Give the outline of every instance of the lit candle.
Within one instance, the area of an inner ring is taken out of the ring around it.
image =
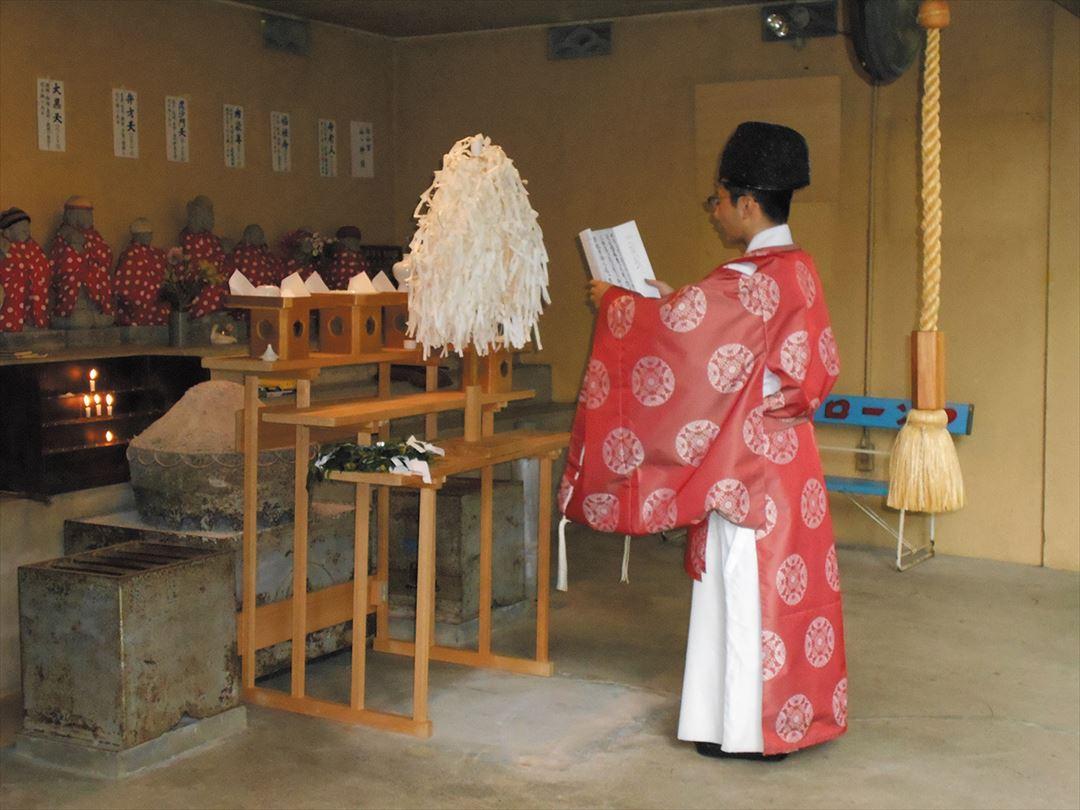
[[[107,442],[111,443],[114,439],[114,435],[111,430],[107,430],[105,434],[106,443]]]
[[[91,400],[89,395],[84,395],[83,400],[84,408],[86,417],[91,417]]]
[[[96,413],[97,417],[102,415],[102,403],[101,398],[99,394],[95,394],[93,398],[94,404],[95,402]]]
[[[113,416],[113,408],[114,398],[112,394],[108,393],[105,398],[106,407],[108,416]]]
[[[96,391],[96,382],[98,375],[97,368],[92,368],[89,373],[89,377],[90,391],[92,392]]]

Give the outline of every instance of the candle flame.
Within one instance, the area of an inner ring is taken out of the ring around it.
[[[105,438],[107,442],[112,442],[114,438],[114,435],[111,430],[107,430],[105,434]]]
[[[110,393],[106,395],[105,400],[106,404],[111,406],[114,402],[114,400],[113,395]]]
[[[91,403],[91,400],[89,395],[84,395],[83,398],[83,402],[85,407],[89,407]]]
[[[94,394],[93,399],[94,403],[96,404],[100,404],[101,402],[101,398],[99,394]]]
[[[89,373],[89,378],[90,380],[94,380],[98,377],[98,372],[96,368],[92,368]]]

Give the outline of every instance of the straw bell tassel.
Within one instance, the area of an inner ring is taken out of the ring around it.
[[[919,329],[912,333],[912,410],[896,438],[890,462],[890,482],[887,504],[892,508],[935,513],[958,510],[964,505],[964,487],[956,448],[947,429],[948,418],[945,412],[945,375],[944,336],[937,328],[940,302],[941,260],[940,105],[940,30],[949,24],[948,4],[943,0],[922,0],[919,11],[919,22],[927,31],[925,53],[921,125],[923,254]]]

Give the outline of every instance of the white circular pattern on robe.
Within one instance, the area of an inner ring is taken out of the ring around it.
[[[832,590],[838,592],[840,591],[840,582],[837,555],[835,546],[831,546],[826,556],[825,565],[825,574],[827,583]]]
[[[758,316],[767,322],[775,313],[780,303],[780,289],[778,283],[769,275],[760,272],[744,276],[739,279],[739,298],[744,308],[752,314]]]
[[[641,404],[647,407],[653,407],[661,405],[668,401],[674,392],[675,388],[675,377],[669,365],[659,357],[653,356],[645,356],[638,360],[634,365],[631,376],[631,385],[634,396]]]
[[[582,504],[583,513],[589,525],[596,530],[609,532],[614,530],[618,524],[619,502],[615,495],[607,493],[594,493],[585,497]]]
[[[742,389],[748,380],[753,368],[753,352],[747,347],[738,343],[728,343],[716,349],[709,360],[707,370],[710,383],[720,393],[734,393]]]
[[[825,516],[827,503],[825,489],[820,480],[813,478],[809,478],[804,485],[801,497],[801,513],[804,524],[811,529],[817,528],[822,522]]]
[[[781,598],[787,605],[792,606],[798,604],[803,598],[806,592],[808,579],[808,571],[805,562],[801,556],[796,553],[786,558],[779,568],[776,575],[776,587]]]
[[[624,475],[629,473],[639,466],[644,460],[644,449],[641,442],[632,431],[626,428],[615,428],[605,437],[602,447],[602,454],[605,463],[611,471],[619,475]]]
[[[836,341],[831,327],[827,327],[820,335],[818,341],[818,347],[819,355],[827,373],[831,376],[837,376],[840,372],[840,367],[838,349]]]
[[[798,283],[803,294],[808,308],[812,307],[816,297],[816,285],[809,267],[801,260],[796,263],[796,272]]]
[[[629,295],[624,295],[617,298],[612,302],[607,311],[607,321],[609,329],[615,338],[621,339],[629,332],[633,324],[635,309],[633,297]]]
[[[568,476],[564,474],[559,486],[557,497],[557,501],[560,511],[565,513],[566,508],[573,494],[573,486],[570,481]]]
[[[706,495],[705,504],[705,509],[718,511],[729,520],[735,523],[741,523],[746,517],[749,511],[750,503],[750,496],[747,488],[742,482],[732,478],[726,478],[715,482]]]
[[[781,368],[800,383],[805,379],[810,357],[807,331],[799,330],[789,335],[784,341],[781,347],[780,354]]]
[[[779,465],[785,465],[794,460],[798,452],[799,445],[797,433],[793,428],[787,428],[783,430],[777,431],[766,437],[768,444],[765,454],[769,460]]]
[[[606,368],[601,361],[593,359],[589,362],[579,398],[588,409],[595,409],[604,403],[610,391],[610,379]]]
[[[763,455],[769,450],[769,439],[764,430],[763,406],[758,406],[751,411],[743,425],[743,439],[748,448],[757,455]]]
[[[685,464],[696,467],[700,465],[719,432],[719,427],[708,419],[703,419],[690,422],[683,426],[678,433],[675,440],[676,453]]]
[[[847,726],[848,688],[848,682],[846,677],[839,681],[834,689],[832,700],[832,705],[834,718],[837,725],[843,727]]]
[[[677,519],[676,492],[669,488],[661,488],[654,491],[647,496],[642,505],[641,512],[642,520],[647,530],[654,533],[664,531],[673,527]]]
[[[805,694],[796,694],[788,699],[778,713],[775,724],[776,733],[784,741],[791,744],[799,742],[807,733],[813,718],[813,706]]]
[[[769,535],[775,526],[777,518],[777,507],[775,502],[772,497],[766,494],[765,499],[764,513],[765,517],[765,526],[755,531],[755,539],[759,541],[763,539]]]
[[[683,333],[695,329],[705,317],[707,304],[705,295],[702,290],[695,286],[687,286],[672,296],[660,306],[659,313],[661,320],[667,328],[675,332]]]
[[[762,660],[763,680],[768,681],[780,673],[786,662],[786,648],[780,635],[772,631],[764,630],[762,634]]]
[[[806,658],[813,667],[820,668],[826,665],[831,659],[835,646],[835,634],[832,624],[824,617],[817,617],[810,624],[805,635],[804,647]]]

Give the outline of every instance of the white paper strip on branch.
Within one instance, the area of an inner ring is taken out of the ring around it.
[[[37,78],[37,85],[38,147],[44,151],[66,151],[66,122],[64,82],[47,78]]]
[[[112,93],[114,148],[114,157],[137,159],[139,155],[138,128],[138,101],[137,92],[120,88],[113,88]]]
[[[245,135],[243,107],[238,105],[224,104],[223,112],[224,161],[227,168],[243,169],[245,164]]]
[[[374,176],[373,146],[373,127],[370,122],[350,121],[351,163],[351,175],[355,178],[370,178]]]
[[[166,146],[167,160],[171,162],[189,162],[189,105],[187,96],[167,96],[165,100],[166,120]]]
[[[318,119],[319,172],[321,177],[337,177],[337,138],[335,121],[331,119]]]
[[[459,353],[472,343],[480,356],[501,345],[521,349],[533,335],[539,348],[540,338],[537,323],[544,303],[550,303],[548,292],[547,254],[539,225],[520,174],[501,148],[480,133],[457,142],[444,157],[441,171],[436,171],[433,184],[422,194],[414,215],[418,225],[405,260],[409,272],[409,334],[423,345],[425,358],[433,348],[452,346]]]
[[[291,172],[291,144],[292,140],[289,113],[273,111],[271,115],[271,141],[272,167],[274,172]]]

